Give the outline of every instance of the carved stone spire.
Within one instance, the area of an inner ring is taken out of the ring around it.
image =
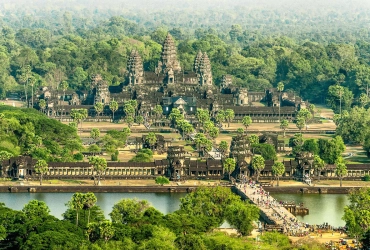
[[[144,72],[143,68],[143,64],[142,59],[137,50],[132,50],[132,51],[129,58],[127,67],[129,75],[129,83],[132,84],[142,84],[143,82],[143,72]]]
[[[160,61],[157,66],[162,68],[162,72],[166,73],[171,69],[175,72],[181,71],[181,69],[179,61],[177,60],[177,56],[176,47],[172,37],[168,32],[168,34],[164,42],[162,51]]]
[[[211,64],[207,54],[205,53],[204,52],[199,65],[200,84],[203,85],[211,85],[213,84],[213,80],[211,68]]]
[[[201,51],[199,51],[196,56],[195,60],[194,61],[194,71],[197,72],[198,72],[200,63],[201,60],[203,55]]]

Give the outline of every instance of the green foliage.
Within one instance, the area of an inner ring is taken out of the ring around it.
[[[352,237],[360,237],[365,234],[368,230],[370,225],[370,213],[369,209],[370,193],[370,188],[362,188],[360,189],[355,189],[350,191],[349,198],[350,204],[345,207],[344,215],[342,219],[345,221],[349,232]]]
[[[274,146],[270,144],[266,144],[265,143],[261,144],[253,144],[254,152],[255,153],[259,154],[266,160],[277,160],[277,156],[276,151]]]
[[[153,160],[153,152],[149,149],[140,149],[138,153],[132,158],[128,161],[131,162],[152,162]]]
[[[150,206],[148,202],[144,200],[128,199],[123,199],[116,203],[113,207],[112,212],[109,214],[111,218],[113,223],[132,224],[136,223],[137,222],[143,217],[145,212]]]
[[[355,107],[348,111],[348,115],[341,114],[343,116],[339,119],[338,126],[336,132],[338,135],[342,136],[343,140],[347,142],[364,143],[366,139],[370,133],[369,126],[367,125],[370,121],[370,109]]]
[[[319,150],[319,154],[320,156],[326,163],[333,164],[340,158],[342,154],[345,150],[345,146],[343,141],[341,137],[340,136],[336,136],[335,138],[329,140],[325,139],[320,139],[318,140]]]
[[[245,202],[239,201],[240,202],[235,202],[231,204],[226,208],[225,217],[228,222],[237,229],[240,234],[244,236],[248,235],[252,232],[253,228],[253,225],[254,221],[258,220],[259,216],[259,211],[258,207],[255,206]]]
[[[262,156],[258,155],[257,155],[252,158],[252,168],[255,172],[256,175],[257,173],[257,180],[258,180],[260,173],[260,171],[264,169],[265,167],[265,160]]]
[[[309,140],[305,140],[303,144],[302,149],[304,151],[309,152],[315,155],[318,155],[319,153],[319,147],[318,143],[316,139],[307,139]]]
[[[155,183],[161,185],[168,184],[170,183],[169,179],[163,176],[160,176],[155,179]]]
[[[229,181],[230,180],[230,176],[233,171],[234,171],[236,166],[236,162],[234,158],[228,158],[226,159],[225,159],[223,163],[223,167],[225,172],[228,173],[229,177]]]
[[[5,106],[0,106],[0,112],[4,115],[0,120],[0,151],[6,151],[15,155],[26,153],[31,154],[34,158],[43,159],[49,161],[55,161],[63,159],[60,148],[66,146],[70,140],[76,140],[78,137],[74,129],[55,120],[47,117],[32,109],[24,109],[16,108],[3,105]]]
[[[367,182],[370,181],[370,175],[367,174],[363,176],[362,180]]]

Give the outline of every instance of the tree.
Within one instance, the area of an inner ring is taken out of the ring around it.
[[[272,172],[277,178],[277,186],[279,186],[279,177],[282,176],[285,172],[285,167],[283,163],[281,162],[275,162],[273,166],[272,167]]]
[[[318,178],[318,181],[320,181],[320,178],[321,172],[325,167],[325,162],[321,159],[319,155],[314,155],[314,160],[313,165],[315,170],[316,170]]]
[[[137,117],[136,115],[135,122],[140,125],[141,124],[144,122],[144,117],[140,115],[138,115]]]
[[[127,199],[123,199],[116,203],[113,207],[112,212],[109,214],[111,218],[113,223],[120,223],[124,225],[129,225],[134,224],[140,220],[143,216],[146,210],[150,207],[149,203],[145,200]]]
[[[218,112],[215,118],[215,120],[222,128],[222,124],[225,120],[225,115],[224,110],[223,112],[222,110]]]
[[[236,162],[235,159],[231,158],[228,158],[224,160],[223,165],[224,171],[228,173],[228,179],[231,181],[230,177],[232,172],[234,171],[236,166]]]
[[[350,204],[345,207],[343,219],[346,223],[346,226],[351,236],[357,238],[362,236],[369,231],[370,227],[370,212],[369,208],[370,198],[370,188],[365,187],[358,189],[352,189],[349,194],[349,198]]]
[[[304,126],[306,126],[306,131],[307,129],[307,123],[312,117],[312,116],[311,112],[307,109],[302,109],[298,112],[297,117],[297,124],[298,124],[298,120],[302,119],[304,122]],[[296,126],[299,128],[298,125]]]
[[[228,109],[226,110],[225,111],[225,118],[228,122],[228,127],[230,127],[230,122],[234,119],[235,115],[234,111],[232,109]]]
[[[63,104],[65,101],[65,94],[66,90],[68,90],[69,85],[67,81],[62,81],[61,86],[61,87],[63,91]],[[61,114],[63,115],[63,111]]]
[[[132,117],[132,119],[135,115],[135,107],[130,104],[132,103],[128,102],[125,102],[124,106],[124,110],[126,115],[126,119],[128,117]]]
[[[241,235],[245,236],[250,234],[252,232],[253,228],[253,223],[258,220],[259,216],[259,211],[258,207],[255,206],[242,201],[237,201],[239,202],[234,202],[228,206],[227,206],[225,214],[226,219],[229,223],[231,225],[235,227]]]
[[[155,179],[155,183],[163,186],[164,184],[168,184],[170,183],[169,179],[163,176],[160,176]]]
[[[260,143],[256,144],[253,144],[253,153],[259,154],[266,160],[277,160],[277,156],[275,148],[273,145],[265,143]]]
[[[210,119],[210,118],[208,110],[206,110],[198,108],[197,110],[196,117],[200,125],[204,127],[205,123],[211,120]],[[204,129],[205,131],[205,128]]]
[[[99,117],[99,115],[103,112],[104,108],[104,107],[103,103],[99,102],[97,102],[96,104],[95,102],[94,108],[96,112],[98,117]],[[98,120],[99,122],[99,119]]]
[[[134,118],[131,116],[126,116],[125,121],[126,122],[128,127],[131,128],[131,126],[132,126],[134,122]]]
[[[280,123],[280,128],[284,131],[283,134],[283,138],[285,138],[286,130],[288,128],[289,124],[290,123],[286,120],[281,120]]]
[[[38,160],[35,166],[35,172],[40,175],[40,185],[42,185],[42,179],[43,175],[47,173],[49,169],[48,170],[48,165],[46,161],[44,160]]]
[[[149,132],[145,139],[146,141],[149,145],[152,150],[157,141],[157,137],[155,133],[153,132]]]
[[[319,149],[319,154],[321,158],[322,159],[329,164],[334,164],[341,156],[345,150],[345,145],[341,137],[337,136],[330,140],[322,139],[318,139]]]
[[[315,117],[315,112],[316,108],[314,104],[309,104],[308,109],[311,113],[313,118]]]
[[[91,144],[90,146],[89,144],[88,151],[88,152],[92,153],[93,155],[97,155],[96,154],[101,152],[101,148],[97,145],[95,144]]]
[[[342,187],[342,182],[343,176],[347,175],[348,171],[345,163],[343,159],[343,157],[342,159],[341,157],[337,159],[336,164],[335,174],[339,177],[340,181],[340,187]]]
[[[114,122],[114,115],[115,113],[118,109],[118,102],[113,99],[109,104],[109,107],[112,112],[112,122]]]
[[[219,146],[219,150],[220,150],[222,155],[225,157],[227,152],[229,148],[229,146],[227,142],[228,141],[224,141],[224,140],[220,142]]]
[[[6,151],[0,151],[0,162],[7,160],[9,160],[12,156],[13,158],[13,154]]]
[[[100,136],[100,130],[97,128],[92,128],[92,130],[90,132],[90,136],[96,143],[96,141]]]
[[[97,185],[100,185],[100,180],[101,174],[105,171],[107,167],[107,163],[105,159],[99,157],[93,156],[89,158],[89,163],[93,168],[95,172],[96,170],[96,174],[98,177],[98,181]],[[94,180],[95,182],[95,177]]]
[[[280,120],[280,115],[281,99],[281,93],[284,89],[284,85],[283,82],[279,82],[277,86],[277,90],[279,91],[279,122]]]
[[[25,65],[21,68],[21,72],[20,70],[21,75],[19,77],[20,81],[24,83],[24,87],[25,97],[27,108],[28,106],[28,95],[27,93],[28,83],[32,73],[31,70],[31,66],[29,65]]]
[[[76,227],[78,227],[79,215],[79,211],[83,208],[84,204],[84,195],[81,193],[74,193],[71,199],[68,203],[68,207],[69,205],[70,209],[72,209],[76,211]]]
[[[39,106],[43,113],[45,113],[45,111],[47,104],[45,100],[44,99],[40,99],[39,102]]]
[[[318,143],[316,139],[309,139],[305,140],[302,147],[302,151],[310,152],[311,153],[315,155],[318,155],[319,153],[319,147]]]
[[[213,128],[212,126],[209,132],[209,136],[214,140],[218,137],[219,133],[219,128],[213,126]]]
[[[254,156],[252,160],[252,168],[255,172],[256,175],[257,173],[257,181],[258,181],[260,173],[260,171],[262,171],[265,167],[265,161],[263,157],[259,155],[255,156]]]
[[[303,127],[304,129],[305,123],[305,122],[303,118],[297,118],[296,121],[296,125],[300,132],[301,134],[302,132]]]
[[[361,93],[359,98],[358,99],[359,102],[361,107],[365,107],[369,101],[369,97],[364,93]]]
[[[154,113],[155,115],[156,120],[155,118],[156,123],[158,119],[163,113],[163,110],[161,105],[156,105],[154,109],[153,110]]]
[[[83,209],[88,210],[88,217],[87,224],[91,223],[90,222],[90,220],[91,208],[96,205],[97,199],[94,193],[89,192],[85,194],[83,194]]]
[[[252,120],[250,116],[245,116],[244,118],[243,116],[242,123],[245,127],[246,128],[246,132],[248,128],[252,123]]]
[[[48,206],[47,206],[45,202],[37,200],[31,200],[23,207],[22,211],[27,217],[27,218],[32,220],[39,219],[45,220],[49,215],[50,214],[50,210]]]

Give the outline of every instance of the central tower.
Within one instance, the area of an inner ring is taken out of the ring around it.
[[[177,58],[177,56],[176,47],[173,39],[171,35],[168,33],[164,42],[161,55],[160,60],[156,69],[157,74],[161,73],[168,74],[168,79],[170,83],[171,81],[171,75],[173,76],[174,73],[177,73],[181,71],[181,68],[180,63]],[[173,77],[172,80],[173,82]]]

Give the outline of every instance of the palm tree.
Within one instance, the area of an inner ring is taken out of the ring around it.
[[[289,124],[288,120],[281,120],[280,124],[280,128],[283,129],[283,138],[285,138],[285,134],[287,127],[288,129]]]
[[[90,132],[90,136],[94,141],[96,144],[96,139],[98,139],[100,135],[100,130],[97,128],[92,128],[92,130]]]
[[[96,112],[98,117],[99,117],[99,113],[100,114],[103,112],[104,108],[104,107],[103,103],[99,102],[97,102],[94,106],[94,108]],[[99,119],[98,120],[99,122]]]
[[[300,132],[301,134],[302,132],[303,127],[304,129],[305,123],[305,122],[303,118],[298,118],[296,121],[296,125]]]
[[[324,170],[325,164],[325,162],[319,157],[321,156],[315,155],[314,158],[314,160],[313,164],[316,171],[317,171],[318,181],[320,181],[320,173],[323,168]]]
[[[62,81],[61,85],[63,92],[63,103],[64,105],[65,97],[65,93],[69,86],[67,81]],[[63,111],[62,110],[61,115],[63,115]],[[64,110],[64,107],[63,108]]]
[[[347,167],[343,159],[343,158],[340,157],[336,162],[336,165],[335,174],[339,177],[340,181],[340,187],[342,187],[342,182],[343,176],[347,175],[348,172]]]
[[[40,185],[42,185],[42,179],[43,175],[47,173],[48,171],[48,165],[46,161],[44,160],[38,160],[35,166],[35,172],[39,174],[40,176]]]
[[[21,70],[21,75],[19,76],[19,80],[24,83],[24,85],[25,97],[27,106],[28,108],[28,98],[27,94],[28,82],[30,78],[31,74],[31,66],[29,65],[25,65]]]
[[[242,123],[245,127],[246,129],[247,132],[247,128],[252,124],[252,120],[250,116],[245,116],[244,118],[243,116]]]
[[[149,132],[149,133],[146,137],[145,139],[147,143],[148,143],[151,148],[152,150],[155,144],[156,144],[157,140],[156,134],[152,132]]]
[[[34,105],[34,100],[33,102],[34,98],[33,100],[34,96],[34,86],[36,82],[36,79],[34,77],[30,77],[29,79],[29,83],[31,87],[31,106],[33,109]]]
[[[235,170],[236,164],[236,163],[235,159],[231,158],[227,158],[223,163],[223,167],[226,173],[227,171],[228,175],[228,179],[230,180],[231,173]]]
[[[84,195],[80,193],[74,193],[71,199],[68,203],[69,207],[72,209],[76,210],[76,227],[78,227],[79,213],[80,209],[82,209],[84,205]]]
[[[272,172],[277,178],[277,186],[279,186],[279,177],[282,176],[285,172],[285,167],[283,163],[281,162],[275,162],[273,166],[272,167]]]
[[[39,102],[39,106],[43,113],[45,113],[46,105],[47,105],[45,100],[44,99],[40,99]]]
[[[106,159],[94,156],[93,156],[89,158],[89,163],[93,168],[95,170],[98,177],[98,181],[97,185],[100,185],[100,178],[102,173],[106,170],[107,166],[107,164]],[[95,181],[95,178],[94,179]]]
[[[230,122],[234,119],[235,115],[234,111],[231,109],[227,109],[225,112],[225,117],[228,122],[228,127],[230,127]]]
[[[263,157],[259,155],[255,156],[254,156],[252,160],[252,169],[256,172],[257,176],[257,182],[259,179],[260,171],[262,171],[265,167],[265,161]]]
[[[109,104],[109,107],[112,112],[113,115],[112,120],[114,123],[114,114],[118,109],[118,102],[113,99]]]
[[[284,89],[284,84],[281,82],[279,82],[277,86],[277,90],[279,91],[279,122],[280,120],[280,114],[281,98],[281,93]]]
[[[83,200],[84,204],[83,208],[88,210],[88,219],[87,224],[89,224],[90,218],[90,213],[91,207],[92,207],[96,204],[97,200],[97,199],[94,193],[89,192],[85,194],[84,195]]]
[[[157,122],[157,120],[160,116],[161,115],[163,114],[163,110],[161,105],[156,105],[154,109],[153,110],[155,114],[156,120],[155,118],[155,122]]]
[[[228,149],[229,149],[229,145],[228,145],[227,141],[221,141],[219,145],[219,150],[220,150],[222,155],[225,156]]]

